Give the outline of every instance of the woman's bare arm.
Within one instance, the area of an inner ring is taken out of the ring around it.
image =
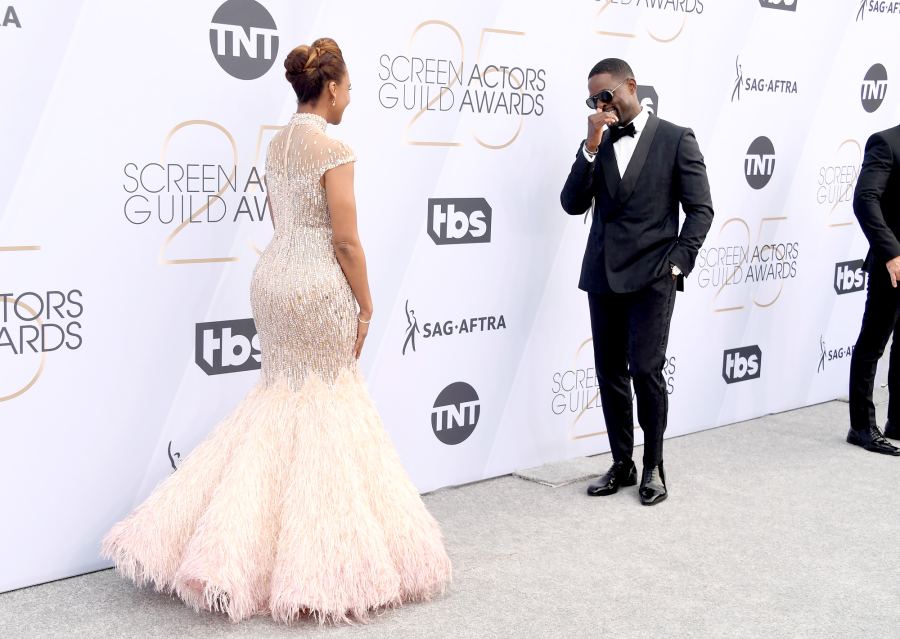
[[[368,330],[368,324],[373,312],[373,305],[368,280],[365,255],[359,237],[357,225],[357,215],[354,191],[354,163],[347,163],[327,171],[324,176],[325,186],[333,233],[333,243],[336,257],[346,277],[360,309],[359,315],[360,321],[357,341],[354,347],[354,354],[358,358]]]

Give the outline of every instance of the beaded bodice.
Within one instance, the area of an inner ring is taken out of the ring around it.
[[[325,172],[339,165],[356,160],[353,151],[345,144],[326,135],[326,121],[318,115],[309,113],[295,113],[287,126],[274,136],[269,146],[266,163],[266,180],[270,202],[275,215],[275,235],[292,234],[299,229],[308,228],[330,229],[330,221],[322,178]]]
[[[348,146],[325,135],[326,121],[315,114],[297,114],[293,116],[289,124],[275,135],[269,145],[266,163],[266,182],[275,228],[273,238],[257,263],[251,286],[251,305],[260,340],[262,376],[266,383],[286,382],[289,388],[298,391],[311,373],[330,384],[345,369],[356,369],[352,349],[356,334],[356,303],[346,278],[335,256],[330,215],[322,177],[328,170],[356,159]]]

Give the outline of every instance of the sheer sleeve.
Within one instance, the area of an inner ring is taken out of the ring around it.
[[[320,172],[323,174],[329,170],[348,163],[355,162],[357,158],[353,150],[346,144],[338,140],[329,139],[327,144],[323,145],[321,157],[321,167]]]

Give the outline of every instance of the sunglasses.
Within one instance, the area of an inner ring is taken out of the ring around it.
[[[633,78],[627,78],[618,84],[613,90],[605,89],[593,95],[586,99],[587,107],[593,110],[597,108],[598,103],[608,103],[612,101],[614,96],[614,92],[626,82]]]

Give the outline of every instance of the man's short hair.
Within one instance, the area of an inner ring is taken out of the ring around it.
[[[610,75],[615,78],[624,79],[629,77],[634,78],[634,74],[629,64],[623,60],[618,58],[606,58],[597,63],[591,70],[588,77],[590,78],[596,75],[605,73]]]

